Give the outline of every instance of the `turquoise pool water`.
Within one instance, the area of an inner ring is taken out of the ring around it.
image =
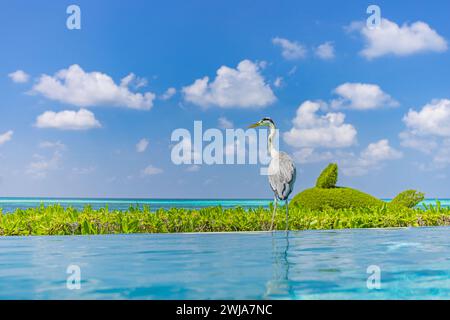
[[[416,228],[325,231],[239,233],[217,234],[159,234],[49,237],[5,237],[0,239],[0,299],[247,299],[450,299],[450,227],[434,228]],[[69,290],[66,286],[67,277],[66,270],[69,265],[79,265],[81,272],[81,289]],[[379,266],[381,289],[368,289],[367,284],[369,266]]]
[[[0,198],[0,208],[5,212],[9,212],[13,211],[17,208],[25,209],[35,207],[43,204],[47,206],[50,205],[59,204],[65,207],[71,206],[80,209],[87,205],[91,205],[95,209],[101,208],[107,206],[111,209],[125,210],[132,206],[137,206],[142,207],[147,204],[153,210],[160,208],[168,209],[172,207],[181,208],[200,208],[220,205],[226,208],[241,206],[246,208],[267,207],[273,201],[270,199],[205,199],[106,199],[64,198]],[[439,199],[442,206],[450,207],[450,199]],[[418,206],[425,204],[436,204],[436,199],[427,199]]]

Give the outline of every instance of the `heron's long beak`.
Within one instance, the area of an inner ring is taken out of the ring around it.
[[[255,123],[247,127],[250,128],[255,128],[260,126],[259,122],[257,123]]]

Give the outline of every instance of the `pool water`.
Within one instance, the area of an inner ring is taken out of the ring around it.
[[[450,227],[434,228],[362,229],[331,231],[315,231],[235,233],[114,235],[45,237],[0,237],[0,299],[7,299],[450,299]],[[67,269],[69,265],[80,266],[81,288],[77,290],[68,290],[67,285]],[[380,289],[368,288],[367,283],[371,274],[367,273],[368,266],[379,268]]]

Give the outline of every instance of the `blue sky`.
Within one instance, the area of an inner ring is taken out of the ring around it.
[[[311,186],[327,162],[338,162],[341,168],[339,184],[358,188],[381,197],[390,197],[407,188],[417,188],[430,197],[449,197],[447,186],[450,174],[450,80],[446,71],[450,70],[448,1],[417,2],[399,1],[377,1],[383,21],[378,29],[368,30],[366,24],[368,1],[193,1],[112,1],[15,1],[0,10],[0,37],[2,41],[0,75],[0,196],[130,197],[169,198],[268,198],[272,196],[266,177],[259,175],[259,165],[175,166],[171,160],[171,132],[178,128],[192,129],[194,120],[202,120],[204,128],[217,128],[221,119],[236,128],[243,128],[265,116],[273,118],[281,131],[280,148],[296,158],[298,174],[295,192]],[[68,30],[66,9],[71,3],[81,7],[81,30]],[[139,152],[136,146],[143,138],[149,144]],[[206,76],[210,79],[207,84],[195,83]],[[224,80],[231,88],[219,89]],[[215,75],[219,69],[226,73],[223,77]]]

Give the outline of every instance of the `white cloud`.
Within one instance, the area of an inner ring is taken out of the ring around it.
[[[234,127],[234,126],[233,122],[229,120],[225,117],[219,117],[218,122],[218,124],[219,128],[224,129],[230,129]]]
[[[280,46],[282,50],[282,55],[285,59],[290,60],[295,60],[303,58],[306,56],[307,52],[306,48],[304,46],[297,42],[288,40],[288,39],[277,37],[272,39],[272,43],[275,45]]]
[[[132,86],[137,89],[147,86],[148,82],[148,80],[144,78],[138,77],[133,73],[130,73],[130,74],[123,78],[121,80],[120,86],[123,87],[128,88],[126,87]]]
[[[363,175],[367,173],[372,169],[377,169],[381,167],[385,161],[402,158],[403,154],[391,146],[386,138],[370,144],[358,154],[351,152],[345,152],[338,149],[354,146],[356,143],[357,132],[353,125],[345,123],[345,114],[338,112],[326,112],[331,108],[328,104],[322,101],[306,101],[298,107],[296,116],[293,120],[293,126],[290,131],[283,133],[284,142],[296,148],[293,155],[296,162],[304,164],[309,163],[329,161],[335,161],[339,162],[345,175]]]
[[[47,111],[37,117],[36,123],[36,127],[41,128],[52,128],[64,130],[84,130],[101,127],[100,123],[95,117],[93,113],[85,109],[81,109],[78,111],[73,111],[67,110],[59,112]]]
[[[149,142],[147,139],[143,138],[136,144],[136,151],[140,153],[144,152],[147,149]]]
[[[334,93],[340,96],[340,98],[333,100],[331,103],[332,108],[345,108],[361,110],[366,110],[379,108],[387,106],[398,106],[398,102],[394,100],[391,96],[385,93],[379,86],[374,84],[354,83],[345,83],[335,88]]]
[[[152,165],[148,165],[142,172],[142,173],[144,176],[148,176],[160,174],[164,171],[163,170]]]
[[[42,75],[38,81],[33,87],[32,92],[41,94],[49,99],[69,104],[80,107],[97,106],[111,106],[126,107],[136,109],[148,109],[152,108],[155,96],[152,92],[140,93],[135,93],[130,91],[128,85],[137,78],[131,74],[123,78],[120,85],[116,85],[114,81],[109,75],[99,72],[85,72],[80,66],[75,64],[66,69],[59,70],[54,76]]]
[[[9,78],[15,83],[24,83],[28,82],[30,77],[27,73],[22,70],[18,70],[14,72],[8,74]]]
[[[411,110],[404,116],[403,121],[411,132],[416,135],[422,136],[427,135],[431,135],[443,137],[450,137],[450,100],[446,99],[442,99],[440,100],[434,100],[430,103],[426,105],[419,111]]]
[[[439,100],[434,100],[424,106],[418,111],[410,109],[403,119],[403,121],[406,125],[407,129],[400,133],[401,144],[406,147],[418,150],[424,153],[432,155],[432,159],[429,163],[420,165],[428,170],[441,169],[450,164],[450,153],[446,150],[450,149],[450,99],[441,99]]]
[[[383,139],[370,144],[362,151],[358,157],[356,157],[352,154],[344,155],[341,160],[343,173],[349,176],[358,176],[367,174],[371,170],[381,168],[384,162],[390,160],[394,160],[402,158],[404,154],[390,146],[388,139]]]
[[[379,161],[398,159],[402,157],[402,153],[396,150],[389,145],[389,141],[387,139],[383,139],[377,142],[369,144],[367,148],[361,153],[361,158],[368,162],[381,162]]]
[[[432,52],[443,52],[447,50],[447,41],[441,36],[426,23],[419,21],[409,24],[405,23],[401,26],[387,19],[382,19],[379,27],[370,30],[364,23],[353,23],[348,30],[358,30],[366,41],[365,47],[360,53],[368,59],[372,59],[391,54],[398,56],[405,56],[427,51]]]
[[[0,134],[0,145],[1,145],[11,140],[14,132],[11,130],[8,131],[2,134]]]
[[[51,157],[47,158],[37,154],[33,155],[34,160],[26,167],[25,173],[35,178],[44,178],[47,176],[48,172],[59,168],[61,163],[62,155],[59,151],[55,151]]]
[[[171,87],[170,88],[169,87],[161,97],[162,100],[168,100],[173,97],[176,93],[177,92],[175,88]]]
[[[216,77],[211,83],[208,76],[201,79],[197,79],[191,86],[183,87],[184,99],[187,101],[205,108],[212,106],[217,106],[223,108],[258,108],[265,107],[274,102],[276,98],[269,85],[265,83],[264,77],[260,74],[259,65],[248,60],[242,60],[235,69],[224,66],[220,67],[217,71]]]
[[[330,42],[325,42],[317,47],[315,51],[316,57],[317,55],[320,59],[327,60],[333,59],[335,56],[335,50],[333,44]]]
[[[319,110],[326,108],[326,104],[322,102],[318,102],[306,101],[298,107],[296,116],[293,120],[293,126],[289,132],[284,133],[283,137],[286,143],[292,146],[299,148],[307,147],[314,148],[320,147],[337,148],[348,147],[355,144],[357,132],[353,126],[345,123],[345,115],[342,113],[336,113],[330,112],[322,115],[318,115]]]

